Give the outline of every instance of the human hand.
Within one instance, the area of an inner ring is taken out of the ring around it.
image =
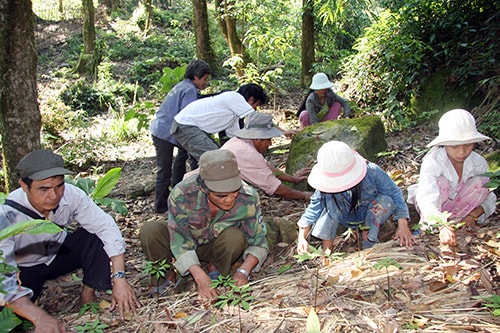
[[[300,254],[308,253],[308,243],[306,239],[303,239],[299,238],[298,241],[297,249],[297,253]]]
[[[475,219],[470,215],[468,215],[462,219],[462,222],[465,222],[465,227],[468,229],[475,227],[477,223],[477,219]]]
[[[401,246],[412,247],[415,243],[416,245],[416,241],[409,228],[403,228],[398,225],[398,227],[395,233],[392,238],[395,240],[399,240],[399,245]]]
[[[440,240],[440,244],[445,245],[456,246],[456,240],[454,230],[449,226],[444,226],[440,228],[439,238]]]
[[[301,178],[301,180],[299,182],[307,178],[307,177],[310,173],[312,168],[308,167],[304,167],[306,168],[302,168],[296,172],[295,171],[294,177]]]
[[[35,327],[34,333],[67,333],[66,329],[64,325],[61,321],[47,313],[42,313],[33,323]]]
[[[249,283],[248,277],[244,274],[240,272],[236,271],[233,275],[232,277],[235,281],[235,283],[237,286],[241,286],[245,285]]]
[[[206,276],[199,277],[201,278],[195,280],[197,284],[198,298],[199,302],[205,303],[208,301],[212,301],[218,297],[218,293],[216,289],[212,288],[212,281],[210,277],[206,274],[203,274]]]
[[[140,304],[136,298],[135,293],[131,286],[128,283],[125,278],[120,279],[117,278],[113,279],[112,300],[110,311],[112,311],[118,306],[120,317],[123,321],[125,319],[124,312],[132,312],[135,316],[136,312],[136,308],[140,306]]]

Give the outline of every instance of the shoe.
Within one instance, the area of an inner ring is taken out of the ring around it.
[[[366,249],[368,249],[372,247],[376,244],[377,244],[377,241],[373,242],[367,239],[368,240],[363,240],[361,241],[361,245],[363,250]]]
[[[177,276],[175,281],[168,280],[168,279],[158,286],[159,287],[154,286],[150,292],[150,297],[153,297],[157,295],[160,296],[164,294],[167,290],[172,289],[172,290],[176,288],[180,285],[181,281],[181,277]]]
[[[212,280],[217,280],[220,274],[218,270],[214,270],[216,271],[209,272],[208,275],[211,279]]]

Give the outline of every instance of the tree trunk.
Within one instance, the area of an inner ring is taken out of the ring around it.
[[[97,67],[99,63],[99,56],[96,47],[96,37],[94,15],[94,8],[92,0],[82,0],[82,6],[83,28],[82,30],[84,46],[84,50],[80,57],[79,61],[76,67],[75,71],[81,74],[93,77],[97,77]]]
[[[237,33],[237,22],[232,13],[230,8],[232,8],[234,4],[234,0],[216,0],[215,3],[217,9],[219,25],[222,33],[228,45],[230,50],[231,56],[240,56],[243,61],[243,63],[239,65],[234,68],[238,77],[242,77],[244,74],[243,68],[244,69],[248,60],[246,57],[244,46],[242,42]]]
[[[151,30],[151,25],[153,13],[152,1],[150,0],[143,0],[143,3],[145,7],[146,16],[146,20],[144,28],[144,31],[145,35],[148,35],[150,28]]]
[[[192,0],[193,8],[193,21],[196,43],[196,54],[197,58],[205,61],[212,67],[210,68],[215,68],[214,63],[213,54],[210,41],[209,32],[208,20],[207,5],[206,0]]]
[[[301,60],[302,64],[301,75],[301,79],[300,83],[302,87],[308,86],[311,80],[312,74],[312,66],[314,62],[315,53],[314,50],[314,26],[313,5],[312,0],[303,0],[302,30],[301,51]]]
[[[40,147],[41,117],[37,97],[36,77],[37,65],[37,51],[35,42],[32,4],[30,0],[0,0],[0,121],[2,141],[2,155],[5,180],[5,191],[9,192],[18,187],[18,176],[15,171],[15,166],[22,157],[33,150]]]

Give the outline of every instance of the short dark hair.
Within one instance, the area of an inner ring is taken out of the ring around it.
[[[210,66],[204,61],[195,59],[196,60],[191,61],[188,65],[185,72],[184,77],[186,79],[194,80],[196,75],[199,79],[200,78],[207,74],[211,74]]]
[[[251,98],[249,97],[254,97],[255,102],[256,101],[260,101],[261,106],[262,105],[266,104],[269,100],[269,99],[264,90],[262,87],[254,83],[251,83],[247,84],[241,85],[237,92],[244,96],[245,100],[247,101]]]
[[[28,189],[31,189],[31,184],[32,186],[33,181],[32,179],[28,177],[23,177],[25,178],[20,179],[27,185]]]

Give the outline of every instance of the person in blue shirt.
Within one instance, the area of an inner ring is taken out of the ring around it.
[[[170,131],[174,117],[178,113],[186,106],[199,98],[199,91],[204,90],[207,86],[209,77],[211,73],[209,65],[204,60],[194,60],[189,63],[186,69],[184,80],[177,84],[170,90],[157,112],[153,120],[150,125],[150,130],[156,151],[156,162],[157,166],[155,188],[155,202],[154,204],[156,213],[164,213],[168,210],[167,201],[170,192],[169,187],[174,186],[181,181],[186,170],[186,162],[188,159],[188,154],[178,143]],[[197,163],[195,159],[190,159],[190,165],[192,170],[197,169]],[[173,162],[173,152],[175,146],[178,149],[175,161]]]
[[[391,216],[396,221],[398,226],[393,238],[399,240],[400,245],[410,247],[416,242],[408,227],[409,212],[401,191],[386,173],[377,165],[367,161],[345,143],[338,141],[331,141],[326,143],[318,150],[317,163],[312,169],[307,182],[316,190],[312,197],[308,206],[298,222],[299,231],[297,251],[300,254],[308,251],[307,237],[311,231],[313,236],[323,240],[323,250],[333,250],[333,242],[339,224],[349,228],[363,220],[369,230],[362,233],[362,249],[370,248],[377,243],[380,226]]]

